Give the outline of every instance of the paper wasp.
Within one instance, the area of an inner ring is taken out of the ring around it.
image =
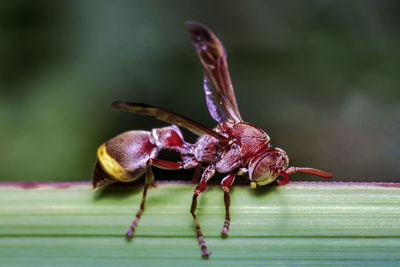
[[[117,101],[112,104],[113,107],[127,111],[153,117],[172,125],[161,128],[157,128],[150,131],[136,130],[125,132],[102,144],[97,151],[97,160],[92,181],[94,189],[115,182],[129,182],[137,179],[145,173],[145,185],[141,205],[131,226],[126,234],[131,237],[143,212],[148,187],[154,184],[153,167],[169,170],[196,168],[196,174],[204,167],[199,184],[195,188],[190,211],[193,217],[199,242],[203,256],[207,257],[210,253],[207,247],[196,216],[197,198],[206,189],[208,181],[213,177],[216,172],[227,174],[221,183],[224,194],[225,212],[225,221],[222,228],[221,235],[226,237],[230,223],[230,216],[229,211],[230,201],[229,190],[234,182],[236,175],[242,175],[247,174],[252,188],[266,185],[276,180],[278,184],[283,185],[289,183],[289,175],[298,172],[309,173],[330,179],[331,174],[317,169],[305,167],[289,167],[289,158],[284,150],[271,146],[269,135],[256,126],[243,121],[238,108],[228,69],[226,54],[223,45],[210,29],[201,24],[194,22],[187,22],[186,26],[191,40],[197,54],[204,68],[204,88],[207,107],[213,119],[219,122],[214,129],[210,129],[179,114],[163,108],[142,104]],[[164,149],[174,151],[179,154],[181,161],[177,162],[168,161],[156,158],[160,151]],[[192,144],[185,141],[181,132],[177,126],[184,128],[199,136],[196,142]]]

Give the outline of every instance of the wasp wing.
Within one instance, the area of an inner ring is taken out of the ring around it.
[[[154,106],[138,103],[124,102],[120,101],[112,102],[112,106],[116,108],[131,112],[149,116],[154,117],[161,121],[177,125],[186,129],[199,136],[204,134],[209,135],[214,137],[223,143],[227,143],[227,138],[224,136],[200,124],[181,115],[166,109]]]
[[[229,118],[237,122],[243,121],[239,112],[228,68],[225,50],[223,45],[213,32],[203,25],[195,22],[187,22],[186,26],[193,45],[205,70],[206,74],[204,81],[204,88],[206,95],[206,101],[211,104],[212,102],[211,109],[209,103],[208,105],[209,111],[213,118],[219,122],[223,117],[216,115],[223,113]],[[210,80],[214,86],[210,86],[209,80]]]
[[[221,101],[218,94],[215,94],[215,89],[212,84],[206,73],[204,75],[204,89],[207,107],[213,119],[220,123],[225,121],[228,120],[227,112],[226,108],[222,105],[220,105]]]

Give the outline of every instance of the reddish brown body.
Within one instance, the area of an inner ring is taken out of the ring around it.
[[[229,121],[217,125],[216,131],[227,138],[228,143],[222,143],[217,139],[209,135],[203,135],[199,137],[195,144],[190,144],[184,141],[183,136],[178,127],[172,126],[154,129],[150,131],[137,130],[123,133],[106,142],[105,145],[107,153],[119,163],[127,172],[129,177],[126,181],[131,181],[137,179],[145,173],[147,163],[151,158],[157,167],[164,169],[178,169],[182,168],[186,169],[203,166],[207,167],[204,174],[206,180],[210,179],[216,171],[222,173],[228,173],[241,168],[245,168],[253,157],[258,154],[269,149],[269,136],[263,131],[257,127],[247,123],[242,122],[234,124]],[[163,149],[171,150],[179,153],[182,160],[181,163],[170,162],[161,160],[156,160],[159,153]],[[101,178],[93,181],[95,187],[99,187],[113,180]],[[199,188],[202,193],[205,188]]]
[[[93,187],[97,188],[116,181],[128,182],[136,179],[146,173],[146,185],[144,189],[141,206],[126,236],[131,237],[143,212],[148,186],[155,184],[151,166],[167,170],[196,168],[195,180],[197,180],[201,168],[205,169],[201,175],[201,179],[194,192],[191,210],[203,256],[208,256],[210,253],[207,248],[195,213],[197,205],[197,198],[199,194],[205,191],[209,179],[217,172],[227,174],[221,183],[224,194],[224,199],[226,211],[225,220],[221,234],[226,237],[230,222],[229,208],[230,204],[229,190],[233,183],[236,175],[248,174],[252,188],[265,185],[274,181],[279,177],[278,184],[285,184],[289,182],[289,174],[300,171],[330,178],[331,174],[316,169],[304,167],[289,167],[289,158],[283,150],[271,146],[269,136],[262,129],[243,121],[239,112],[230,78],[223,46],[216,36],[206,27],[198,23],[190,22],[186,24],[192,42],[205,70],[204,87],[208,109],[211,115],[219,124],[212,130],[183,116],[163,108],[136,103],[120,102],[113,102],[114,107],[136,113],[151,116],[173,125],[148,131],[139,130],[122,133],[100,146],[97,152],[97,162],[93,177]],[[158,158],[159,152],[164,149],[174,151],[179,154],[181,161],[177,162],[166,161]],[[182,134],[177,126],[186,128],[199,136],[195,144],[185,142]]]

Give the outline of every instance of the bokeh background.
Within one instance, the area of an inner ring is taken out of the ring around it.
[[[230,71],[243,119],[268,131],[273,144],[287,150],[293,164],[300,166],[307,165],[334,172],[334,180],[369,181],[400,181],[400,1],[395,1],[124,1],[0,1],[0,181],[47,181],[90,180],[97,146],[118,133],[131,129],[149,129],[165,125],[151,118],[122,112],[111,108],[110,103],[116,99],[147,103],[162,106],[183,114],[210,127],[216,126],[207,110],[202,89],[202,69],[184,28],[184,21],[193,20],[207,24],[223,41],[228,51]],[[158,179],[177,177],[190,179],[193,172],[158,172]],[[315,179],[309,175],[293,175],[294,180]],[[184,130],[188,140],[195,140],[194,136]]]

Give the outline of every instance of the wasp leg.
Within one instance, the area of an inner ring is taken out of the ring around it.
[[[225,220],[223,228],[221,232],[221,234],[223,237],[227,237],[227,233],[229,229],[230,223],[230,211],[229,213],[230,202],[229,189],[233,183],[235,179],[236,174],[233,172],[232,172],[223,179],[221,183],[222,187],[222,188],[224,191],[225,214]]]
[[[151,169],[151,165],[147,163],[146,168],[146,174],[144,191],[143,192],[141,204],[139,209],[130,227],[126,233],[127,238],[131,238],[133,233],[135,230],[137,226],[137,224],[143,212],[145,207],[145,203],[147,194],[147,190],[149,186],[154,184],[154,177],[153,173]]]
[[[147,164],[146,167],[146,174],[144,191],[143,192],[141,204],[139,209],[130,227],[126,233],[127,238],[131,238],[133,233],[135,230],[137,226],[137,224],[144,210],[147,192],[149,186],[153,186],[154,184],[154,175],[152,171],[151,166],[154,166],[158,168],[169,170],[181,169],[184,163],[180,163],[163,160],[157,159],[150,159]]]
[[[201,164],[200,164],[196,166],[194,174],[192,181],[194,183],[198,183],[199,181],[199,179],[201,171]]]
[[[160,169],[169,170],[173,170],[182,169],[184,164],[185,163],[179,162],[174,162],[165,160],[157,159],[150,159],[149,161],[149,165],[154,166]]]
[[[211,253],[207,248],[203,234],[202,234],[199,222],[195,213],[197,206],[197,199],[200,193],[204,192],[207,186],[207,182],[215,173],[215,166],[213,165],[209,165],[204,172],[202,176],[202,178],[200,182],[195,189],[194,192],[190,213],[192,214],[194,221],[197,235],[200,247],[201,247],[203,257],[207,258]]]

